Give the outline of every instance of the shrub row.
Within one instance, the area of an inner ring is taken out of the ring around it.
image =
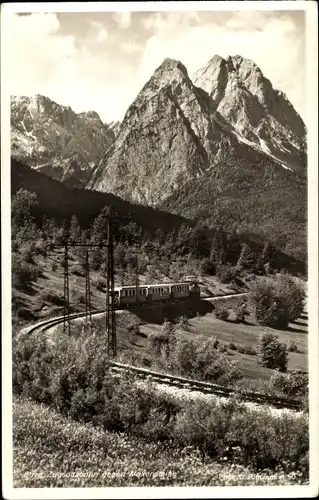
[[[246,464],[259,468],[275,468],[280,465],[286,470],[300,470],[307,476],[308,460],[308,416],[304,414],[294,415],[290,413],[284,413],[279,417],[273,415],[270,409],[255,411],[235,400],[228,401],[192,399],[182,402],[171,395],[157,390],[150,384],[144,386],[135,382],[134,378],[121,375],[116,376],[111,374],[108,369],[105,339],[93,335],[89,338],[81,337],[77,339],[61,336],[55,344],[46,342],[43,338],[24,337],[18,341],[13,340],[13,388],[14,392],[51,405],[61,413],[80,421],[90,422],[105,429],[129,433],[140,436],[149,441],[160,441],[198,448],[203,455],[220,458],[225,457],[229,460]],[[205,361],[207,354],[202,347],[200,359]]]

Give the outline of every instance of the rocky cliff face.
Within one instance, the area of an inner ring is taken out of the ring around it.
[[[86,184],[90,176],[94,163],[100,159],[114,139],[115,134],[112,128],[102,122],[98,114],[93,111],[77,114],[69,107],[62,106],[41,95],[37,95],[33,97],[11,97],[11,151],[12,157],[56,179],[64,181],[71,186],[81,186]]]
[[[255,64],[240,57],[223,59],[216,56],[194,76],[195,85],[189,77],[186,68],[178,61],[166,59],[143,88],[127,111],[115,140],[95,168],[88,186],[93,189],[110,192],[129,200],[159,207],[174,213],[201,220],[209,225],[222,224],[225,228],[258,233],[261,238],[267,237],[277,242],[285,251],[304,255],[305,241],[304,230],[306,222],[306,132],[303,122],[285,96],[274,89]]]
[[[264,76],[259,68],[250,60],[245,59],[240,56],[228,57],[224,59],[219,56],[214,56],[205,67],[197,71],[193,77],[194,84],[207,92],[211,98],[215,109],[228,123],[232,125],[241,139],[245,139],[251,144],[275,159],[288,168],[296,169],[303,168],[300,164],[300,153],[305,147],[306,133],[305,126],[301,118],[283,93],[274,89],[270,81]]]
[[[127,112],[121,125],[116,139],[105,155],[98,163],[88,186],[103,191],[109,191],[131,200],[153,205],[160,204],[184,184],[208,176],[218,176],[219,164],[228,158],[243,158],[248,162],[255,162],[261,158],[279,167],[298,171],[304,169],[305,127],[301,119],[284,95],[274,89],[255,64],[238,56],[225,59],[215,55],[206,67],[196,73],[193,84],[182,62],[166,59],[143,88]]]

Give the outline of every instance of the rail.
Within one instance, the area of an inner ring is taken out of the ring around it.
[[[137,377],[151,379],[157,383],[200,392],[206,394],[210,394],[223,397],[230,397],[236,394],[235,390],[222,386],[208,382],[201,381],[151,370],[109,360],[108,363],[112,371],[124,371],[134,373]],[[287,398],[272,396],[255,392],[242,392],[240,395],[243,401],[261,404],[266,404],[278,408],[285,408],[300,411],[302,408],[302,403],[298,401]],[[32,326],[23,332],[25,334],[31,334],[37,332],[44,332],[57,325],[63,323],[64,317],[60,316],[58,317],[49,319]],[[69,314],[71,320],[85,317],[85,312]],[[105,313],[105,309],[100,309],[93,312],[91,316]],[[230,296],[239,296],[244,294],[232,294],[223,297],[227,298]],[[215,298],[220,300],[220,296]]]

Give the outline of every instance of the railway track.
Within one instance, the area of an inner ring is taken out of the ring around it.
[[[172,386],[177,388],[181,388],[202,393],[228,398],[236,394],[233,389],[221,386],[211,383],[168,374],[164,374],[159,372],[109,360],[108,363],[112,371],[116,373],[125,372],[133,373],[136,377],[144,380],[149,379],[159,384]],[[301,402],[285,398],[276,397],[254,392],[246,392],[241,394],[242,400],[246,402],[250,402],[261,405],[269,405],[278,408],[285,408],[298,411],[302,408]],[[63,316],[49,319],[36,324],[24,331],[24,334],[43,333],[53,327],[63,323]],[[85,313],[70,313],[70,319],[72,320],[85,317]],[[105,309],[92,312],[92,316],[105,313]],[[242,294],[233,294],[225,297],[227,298],[234,295],[244,295]],[[222,297],[216,297],[217,300]]]

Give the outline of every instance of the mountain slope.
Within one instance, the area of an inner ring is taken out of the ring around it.
[[[159,228],[165,233],[176,234],[182,226],[195,227],[196,223],[190,219],[158,209],[131,203],[111,194],[81,189],[67,187],[64,183],[53,179],[11,158],[11,191],[12,197],[20,188],[36,193],[38,206],[34,214],[37,220],[41,224],[44,215],[55,218],[60,221],[71,218],[73,214],[77,216],[82,228],[88,228],[106,205],[110,207],[112,212],[124,216],[128,215],[145,231],[149,233],[155,232],[155,238]],[[278,249],[277,249],[277,265],[293,272],[305,273],[304,264],[297,258],[291,257]],[[243,233],[238,235],[241,243],[247,242],[257,253],[261,253],[265,241],[263,237],[256,237],[256,233]],[[209,230],[210,238],[214,237],[216,227]]]
[[[193,77],[194,84],[207,92],[210,96],[217,111],[233,126],[239,134],[265,152],[281,162],[287,167],[296,169],[301,168],[300,161],[300,153],[305,147],[306,133],[305,126],[301,118],[283,93],[274,89],[271,83],[262,73],[260,69],[250,60],[245,59],[240,56],[228,57],[224,59],[219,56],[214,56],[205,67],[197,71]]]
[[[190,79],[184,66],[178,61],[166,59],[143,88],[124,116],[117,138],[95,168],[88,187],[103,191],[112,192],[126,199],[163,208],[174,213],[202,219],[210,225],[222,224],[229,228],[252,231],[263,237],[274,239],[281,248],[294,252],[303,258],[306,254],[306,209],[305,128],[302,121],[285,97],[273,89],[270,83],[252,62],[237,57],[226,60],[213,58],[208,67],[197,74],[196,83],[204,87],[195,86]],[[276,102],[280,103],[280,108],[276,108]]]
[[[71,186],[80,186],[86,184],[90,175],[93,164],[103,155],[115,138],[115,134],[112,128],[102,122],[98,114],[93,111],[77,114],[69,107],[62,106],[41,95],[37,95],[33,97],[20,97],[12,96],[11,101],[11,153],[13,157],[46,174],[56,179],[64,181]]]
[[[48,217],[54,217],[61,220],[65,218],[69,218],[75,213],[83,227],[89,227],[94,218],[98,216],[105,205],[109,206],[114,212],[124,216],[130,215],[132,219],[147,230],[155,230],[159,228],[170,231],[174,228],[177,229],[187,220],[182,217],[156,209],[140,205],[136,205],[108,193],[103,193],[87,190],[67,187],[64,183],[53,179],[31,168],[12,158],[11,161],[11,194],[13,195],[20,189],[24,189],[36,193],[39,206],[38,217],[40,223],[44,214]],[[187,221],[187,225],[192,225],[192,221]]]

